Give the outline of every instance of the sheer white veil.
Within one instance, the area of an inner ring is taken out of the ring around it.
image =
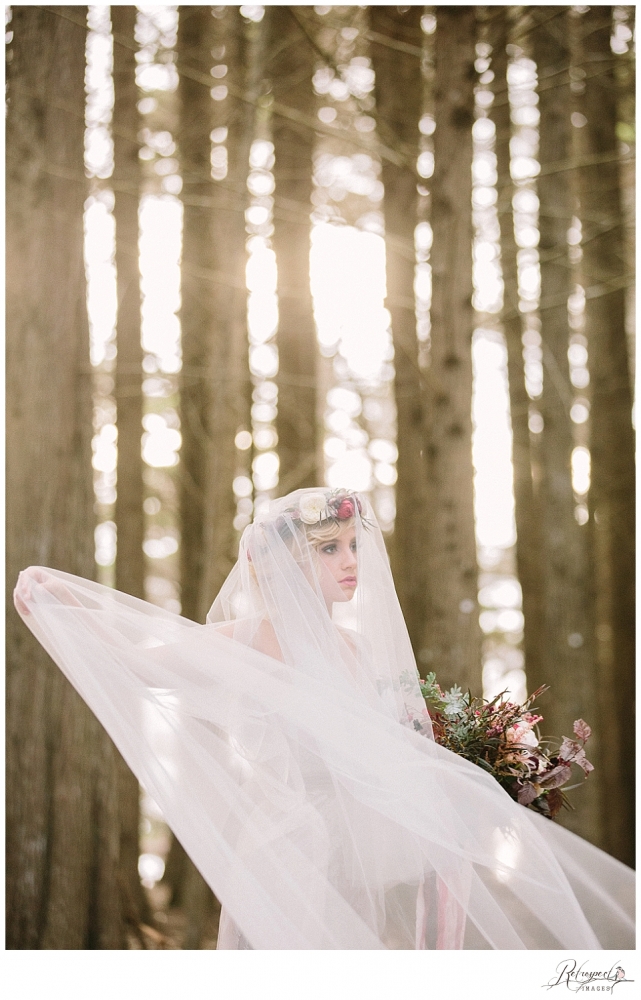
[[[241,539],[238,560],[207,615],[208,623],[234,621],[233,638],[249,645],[261,620],[267,618],[273,627],[285,663],[315,679],[354,691],[396,720],[431,735],[431,723],[418,684],[418,674],[407,630],[395,590],[383,538],[369,500],[340,491],[303,489],[271,502],[268,511],[257,521],[247,527]],[[325,575],[309,533],[329,523],[337,528],[349,524],[355,526],[358,557],[358,587],[346,610],[341,590]],[[301,503],[313,502],[318,498],[318,507],[326,499],[328,518],[324,518],[322,508],[316,522],[303,522],[300,511]],[[344,520],[332,515],[345,498],[347,511]],[[340,626],[340,621],[349,622],[350,630]]]
[[[219,947],[306,949],[633,947],[633,872],[569,832],[515,804],[487,773],[436,745],[419,687],[417,670],[394,587],[382,535],[366,498],[320,489],[298,491],[271,503],[269,511],[242,534],[239,557],[202,626],[102,586],[53,570],[33,568],[20,575],[16,605],[29,626],[99,718],[224,906]],[[355,528],[358,566],[357,592],[349,603],[319,557],[315,529],[339,530],[348,525]]]

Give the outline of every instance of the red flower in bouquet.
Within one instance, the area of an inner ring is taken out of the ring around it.
[[[435,674],[430,673],[420,686],[431,716],[435,741],[488,771],[513,799],[523,805],[553,819],[562,807],[572,808],[561,788],[571,779],[573,765],[579,766],[586,777],[594,768],[585,756],[584,746],[591,733],[590,727],[582,720],[576,720],[573,727],[576,740],[565,737],[560,741],[540,738],[536,727],[543,717],[529,710],[533,701],[546,690],[545,686],[538,689],[521,705],[508,701],[504,692],[490,701],[472,697],[470,692],[464,693],[456,686],[445,692],[437,685]],[[560,746],[554,753],[553,746],[559,742]]]

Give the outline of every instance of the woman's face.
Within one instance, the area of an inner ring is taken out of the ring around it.
[[[357,570],[356,533],[354,525],[343,529],[338,536],[328,541],[316,544],[316,550],[319,556],[322,566],[321,586],[328,605],[335,602],[348,601],[353,597],[357,584]]]

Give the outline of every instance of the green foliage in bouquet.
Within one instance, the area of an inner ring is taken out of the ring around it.
[[[443,693],[433,672],[419,683],[432,720],[435,741],[487,771],[517,802],[553,819],[562,807],[572,808],[562,788],[572,777],[572,765],[578,765],[586,777],[593,768],[585,755],[584,746],[591,733],[590,727],[582,720],[575,721],[573,728],[576,739],[541,739],[537,724],[544,718],[531,710],[534,702],[548,688],[544,684],[519,705],[507,700],[505,690],[490,701],[472,697],[470,692],[464,693],[456,685]]]

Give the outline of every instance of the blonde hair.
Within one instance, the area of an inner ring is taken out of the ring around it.
[[[307,541],[315,548],[336,538],[346,529],[355,526],[355,516],[340,520],[330,519],[314,524],[309,524],[296,520],[293,534],[290,521],[289,525],[283,518],[280,525],[276,522],[278,532],[287,546],[292,552],[296,546],[296,529],[304,534]],[[248,558],[250,574],[255,581],[256,575],[249,550],[248,551]]]
[[[340,521],[332,520],[318,524],[304,526],[306,536],[309,542],[314,545],[319,545],[337,538],[345,528],[351,528],[355,522],[354,516]]]

